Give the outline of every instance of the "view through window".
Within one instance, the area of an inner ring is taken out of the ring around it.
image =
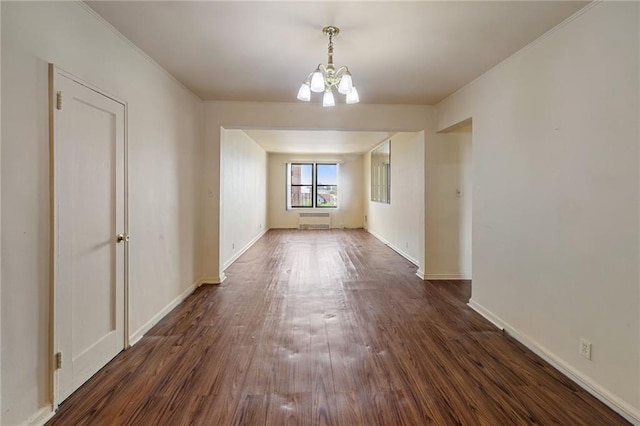
[[[288,165],[289,199],[288,208],[336,208],[338,204],[338,165],[335,163],[292,163]]]

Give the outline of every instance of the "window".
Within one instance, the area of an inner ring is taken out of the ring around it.
[[[313,164],[290,164],[290,206],[295,208],[304,207],[313,207]]]
[[[334,163],[292,163],[288,165],[288,208],[337,208],[338,200],[337,189],[338,191],[338,165]]]
[[[316,207],[337,207],[337,164],[316,164]]]
[[[391,140],[387,140],[376,148],[371,151],[371,201],[379,202],[383,203],[390,204],[391,178]]]

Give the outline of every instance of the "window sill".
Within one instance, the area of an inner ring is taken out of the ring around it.
[[[328,211],[337,210],[340,208],[338,207],[291,207],[286,209],[288,211],[296,211],[313,212],[317,212]]]

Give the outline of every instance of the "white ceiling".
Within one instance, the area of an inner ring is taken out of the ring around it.
[[[528,1],[352,2],[324,1],[316,2],[172,1],[88,1],[91,7],[198,96],[206,100],[264,101],[294,102],[300,84],[319,62],[326,62],[327,39],[321,32],[322,27],[331,24],[339,27],[341,31],[334,41],[336,65],[349,65],[362,102],[393,104],[432,104],[436,103],[524,46],[587,4],[579,1]],[[336,102],[344,102],[341,94]]]
[[[385,140],[391,137],[394,133],[380,132],[348,131],[317,131],[307,130],[303,131],[293,130],[243,130],[246,134],[263,148],[266,152],[275,153],[306,154],[339,154],[362,153],[367,152]]]
[[[320,30],[327,25],[339,26],[341,32],[334,40],[336,66],[349,65],[362,102],[384,104],[435,104],[541,35],[588,3],[579,1],[530,1],[350,2],[328,1],[311,2],[233,1],[87,1],[92,8],[199,97],[210,100],[295,102],[299,85],[320,62],[326,63],[327,39]],[[268,152],[276,153],[339,154],[366,152],[393,134],[382,132],[244,130],[247,134]],[[320,101],[320,94],[313,94],[313,101]],[[337,95],[337,102],[343,102],[342,95]]]

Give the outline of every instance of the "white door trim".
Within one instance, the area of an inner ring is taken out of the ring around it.
[[[57,92],[60,78],[67,78],[124,106],[124,232],[129,235],[128,197],[129,193],[128,176],[128,106],[126,102],[88,83],[50,63],[49,68],[49,108],[50,184],[50,293],[49,346],[50,352],[49,361],[49,388],[53,412],[57,410],[59,404],[58,379],[56,364],[56,354],[59,350],[59,334],[57,328],[58,316],[56,312],[55,300],[57,284],[57,270],[56,259],[58,254],[57,249],[58,234],[57,199],[56,187],[57,179],[56,172],[61,166],[57,153],[56,127],[55,112],[57,105]],[[124,316],[123,320],[124,328],[124,338],[123,347],[126,349],[130,347],[129,342],[129,255],[128,244],[124,245]]]

